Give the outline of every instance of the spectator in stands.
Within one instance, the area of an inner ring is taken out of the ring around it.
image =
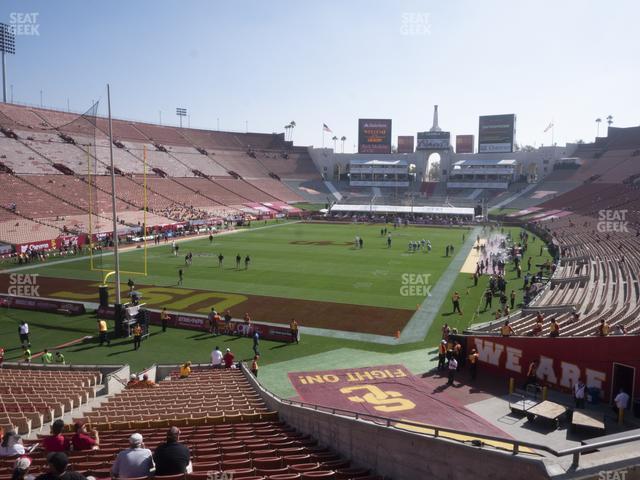
[[[551,337],[558,337],[560,334],[560,327],[555,318],[551,319],[549,335]]]
[[[17,459],[14,466],[14,469],[11,476],[11,480],[24,480],[27,478],[27,474],[32,463],[32,459],[26,456],[22,456]],[[33,475],[28,477],[33,478]]]
[[[187,362],[183,364],[180,368],[180,378],[182,379],[187,378],[190,376],[191,372],[191,361],[187,361]]]
[[[0,364],[1,366],[4,360],[4,355],[5,353],[4,348],[0,347]]]
[[[60,452],[69,451],[70,443],[68,439],[64,437],[62,433],[64,429],[64,421],[61,419],[56,419],[51,426],[51,434],[42,440],[41,445],[46,452]]]
[[[212,367],[215,368],[221,368],[223,360],[223,355],[218,346],[217,345],[213,351],[212,351],[211,355],[211,359]]]
[[[504,324],[503,325],[500,330],[502,336],[504,337],[508,337],[515,334],[514,330],[513,329],[509,324],[509,320],[505,320]]]
[[[75,433],[71,440],[71,444],[74,451],[93,450],[97,450],[99,447],[99,435],[97,430],[92,430],[90,435],[85,424],[78,422],[75,425]]]
[[[542,333],[543,329],[543,320],[539,317],[538,317],[532,329],[530,334],[533,336],[538,336]]]
[[[31,347],[30,336],[30,331],[29,326],[25,321],[21,321],[21,322],[18,329],[20,341],[23,346],[26,344],[29,348]]]
[[[143,436],[138,433],[133,433],[129,439],[129,448],[118,453],[115,461],[112,467],[111,472],[113,478],[133,478],[148,477],[151,473],[154,465],[152,452],[144,447]]]
[[[143,378],[142,379],[137,386],[137,387],[146,388],[153,388],[158,386],[154,381],[150,380],[147,374],[143,374]]]
[[[136,387],[139,382],[139,381],[138,377],[134,374],[132,374],[130,375],[130,379],[128,382],[126,386],[128,388],[132,388]]]
[[[21,437],[17,433],[13,431],[8,431],[3,434],[2,441],[0,444],[0,457],[3,457],[19,455],[25,455],[25,449],[22,443]]]
[[[234,356],[230,349],[228,348],[227,347],[225,355],[223,356],[224,364],[225,368],[231,368],[233,364]]]
[[[572,311],[572,323],[578,322],[580,319],[580,314],[574,307]]]
[[[153,457],[156,467],[156,475],[173,475],[189,473],[191,462],[191,458],[189,448],[179,442],[180,430],[176,427],[172,427],[168,430],[166,443],[159,445],[154,452]]]
[[[614,399],[614,403],[613,410],[617,415],[620,415],[620,412],[625,410],[628,408],[630,397],[624,390],[622,387]]]
[[[626,327],[622,324],[618,324],[616,327],[614,334],[615,335],[626,335]]]
[[[53,452],[48,454],[47,459],[47,463],[49,467],[49,471],[46,473],[38,476],[35,480],[87,480],[84,476],[78,472],[67,470],[69,462],[67,455],[63,452]]]
[[[610,327],[608,323],[607,323],[605,319],[601,319],[600,324],[597,329],[597,335],[602,336],[608,336],[610,331]]]

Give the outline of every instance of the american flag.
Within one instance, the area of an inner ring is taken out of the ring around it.
[[[323,122],[323,131],[326,132],[333,133],[331,129],[325,124]]]

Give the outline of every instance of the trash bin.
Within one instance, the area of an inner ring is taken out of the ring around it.
[[[589,387],[587,390],[587,395],[589,403],[594,405],[598,405],[600,401],[600,389],[599,389],[595,387]]]

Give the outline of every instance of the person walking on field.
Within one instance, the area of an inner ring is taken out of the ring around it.
[[[448,380],[447,385],[453,385],[456,371],[458,367],[458,363],[455,357],[453,356],[449,359],[448,368]]]
[[[184,270],[180,269],[178,271],[178,277],[179,277],[178,281],[178,285],[181,286],[183,285],[183,271]]]
[[[171,318],[169,314],[167,313],[166,308],[167,307],[164,307],[161,312],[160,316],[162,328],[162,332],[166,332],[167,328],[168,322]]]
[[[443,339],[440,343],[438,347],[438,361],[437,370],[440,371],[444,369],[445,368],[445,364],[447,348],[447,341]]]
[[[472,349],[470,354],[468,358],[471,378],[471,380],[475,380],[476,379],[477,371],[477,365],[479,356],[476,350],[477,349]]]
[[[29,347],[31,347],[29,326],[26,321],[21,321],[21,322],[18,329],[19,333],[19,336],[21,345],[25,345],[25,344]]]
[[[106,342],[109,346],[110,344],[110,340],[108,337],[108,331],[107,322],[104,320],[99,320],[101,319],[97,320],[99,333],[99,338],[100,346],[101,346]]]
[[[133,338],[134,350],[138,350],[139,349],[141,345],[142,333],[142,328],[139,323],[138,324],[137,322],[132,331],[133,335]]]
[[[456,290],[452,296],[453,312],[451,313],[456,313],[458,311],[459,315],[463,315],[463,313],[460,308],[460,295]]]
[[[253,348],[252,346],[255,355],[258,356],[259,354],[258,347],[259,349],[259,340],[260,336],[258,332],[259,331],[255,331],[253,335]]]
[[[253,359],[251,367],[251,371],[255,377],[257,377],[259,368],[258,363],[259,356],[260,355],[256,354]]]
[[[297,321],[293,318],[290,323],[290,331],[292,343],[295,341],[297,345],[299,342],[298,329],[299,329]]]
[[[236,256],[236,269],[238,270],[240,269],[241,257],[239,253]]]

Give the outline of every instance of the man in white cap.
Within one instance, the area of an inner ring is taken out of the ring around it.
[[[117,478],[124,479],[129,478],[148,477],[154,468],[152,453],[149,449],[144,448],[143,439],[142,435],[138,433],[134,433],[129,437],[130,448],[122,451],[118,454],[112,468],[111,472],[113,478]]]

